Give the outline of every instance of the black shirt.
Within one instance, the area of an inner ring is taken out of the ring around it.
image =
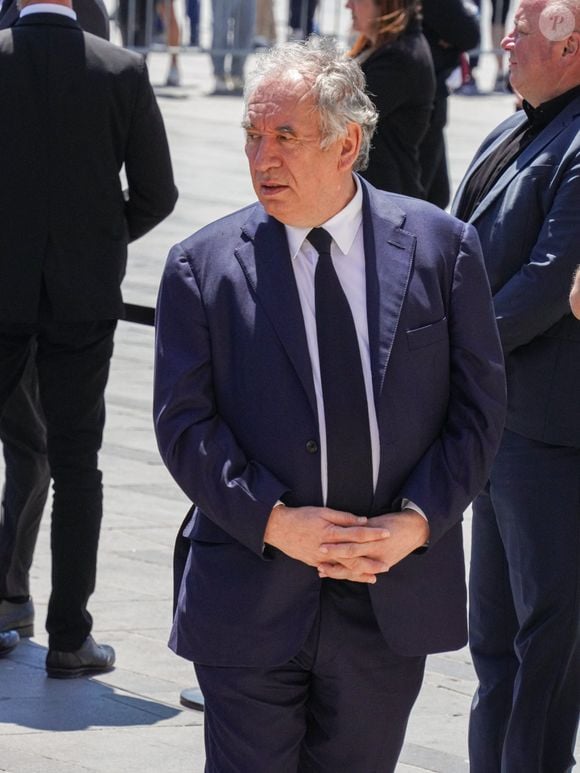
[[[466,184],[457,209],[457,216],[464,221],[468,220],[477,207],[506,169],[549,123],[556,118],[559,113],[580,94],[580,86],[576,86],[570,90],[534,108],[524,100],[523,105],[527,118],[519,127],[501,142],[498,146],[474,172]]]

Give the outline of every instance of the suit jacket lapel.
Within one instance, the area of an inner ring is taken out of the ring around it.
[[[367,310],[370,354],[375,401],[377,405],[382,390],[395,335],[397,330],[403,302],[406,295],[416,243],[416,237],[402,229],[406,214],[388,197],[378,194],[363,181],[363,230],[366,268]]]
[[[514,133],[526,119],[523,111],[521,111],[515,118],[515,123],[513,117],[510,117],[510,126],[504,131],[499,133],[495,140],[481,153],[481,155],[473,160],[468,168],[466,173],[460,183],[452,203],[451,214],[455,215],[460,202],[467,182],[471,176],[486,160],[491,153],[494,152],[498,145],[506,139],[508,133]]]
[[[567,126],[570,121],[578,112],[580,100],[575,99],[556,119],[549,123],[502,174],[493,187],[476,208],[469,219],[470,222],[475,222],[503,192],[516,176],[523,170],[529,167],[532,160]],[[480,166],[491,152],[502,142],[506,139],[507,135],[504,131],[497,139],[476,162],[462,183],[455,200],[459,202],[465,183],[472,171]],[[521,118],[513,129],[520,127],[525,118]]]
[[[12,26],[17,19],[19,14],[16,3],[16,0],[5,0],[0,10],[0,29],[4,29]]]
[[[367,309],[370,354],[375,402],[379,401],[399,320],[409,281],[416,241],[416,237],[403,229],[405,214],[389,197],[375,191],[361,179],[363,191],[363,229],[366,269]],[[260,303],[266,312],[306,392],[313,411],[316,416],[316,403],[312,373],[303,319],[285,232],[283,225],[267,215],[260,206],[255,206],[243,230],[245,239],[234,252]]]
[[[317,415],[315,392],[303,318],[284,226],[273,218],[269,217],[260,206],[256,205],[243,229],[245,241],[235,250],[235,254],[252,288],[270,320],[305,390],[315,416]]]

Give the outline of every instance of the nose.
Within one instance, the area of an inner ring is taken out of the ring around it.
[[[346,5],[345,3],[345,8],[352,11],[353,9],[353,0],[347,0]]]
[[[280,160],[279,155],[276,151],[276,146],[275,139],[266,136],[262,136],[253,140],[248,152],[249,153],[252,165],[256,171],[263,172],[274,167],[280,166]]]
[[[508,51],[512,50],[515,42],[515,30],[513,30],[505,36],[501,41],[500,45],[503,50]]]

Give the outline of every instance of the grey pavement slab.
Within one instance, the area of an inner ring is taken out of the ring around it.
[[[185,773],[200,773],[203,769],[203,714],[180,707],[180,690],[196,685],[191,665],[171,653],[166,646],[171,617],[173,539],[189,504],[164,469],[156,449],[151,420],[153,330],[120,322],[107,397],[107,425],[101,459],[105,485],[105,512],[100,545],[98,583],[90,607],[95,620],[95,639],[113,644],[117,652],[117,669],[98,678],[63,681],[46,679],[44,669],[47,639],[42,627],[50,585],[49,517],[44,518],[32,572],[32,586],[37,612],[35,637],[22,643],[10,657],[0,660],[0,771],[15,773]],[[157,86],[158,99],[166,121],[180,196],[175,212],[153,232],[131,246],[124,294],[129,302],[153,304],[168,248],[206,223],[254,200],[245,164],[241,129],[242,105],[240,98],[206,96],[212,85],[208,56],[194,54],[182,57],[183,86],[177,90]],[[467,650],[430,657],[423,689],[412,715],[398,773],[464,773],[467,769],[466,722],[475,680]],[[483,136],[513,109],[508,95],[476,98],[454,98],[450,101],[449,158],[455,185]],[[161,84],[166,73],[167,55],[155,54],[149,59],[153,83]]]

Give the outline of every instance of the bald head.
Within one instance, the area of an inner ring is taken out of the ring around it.
[[[513,28],[502,42],[502,46],[509,55],[510,80],[514,88],[531,104],[535,106],[554,98],[580,84],[580,35],[578,28],[580,5],[579,0],[522,0],[515,11]]]

